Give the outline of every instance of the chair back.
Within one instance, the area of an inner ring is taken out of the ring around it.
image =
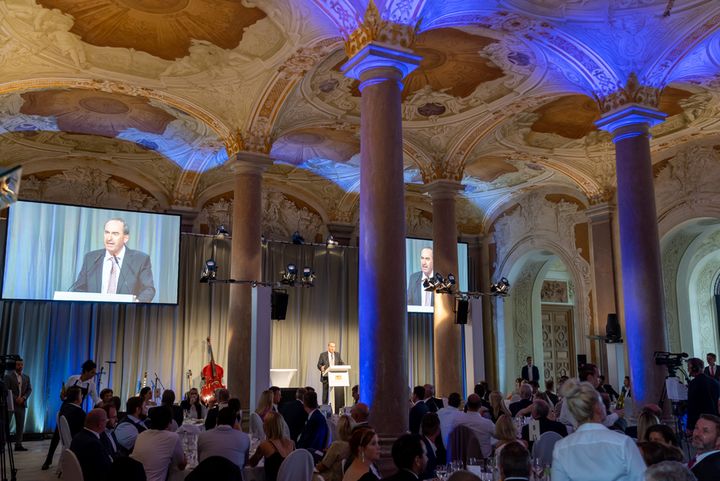
[[[60,416],[58,420],[58,427],[61,441],[65,449],[69,448],[72,441],[72,435],[69,426],[68,422],[65,416]]]
[[[297,449],[286,457],[281,464],[278,472],[277,481],[312,481],[314,465],[313,458],[309,451],[302,449]]]
[[[67,481],[84,481],[84,479],[81,466],[75,454],[71,450],[67,449],[63,454],[61,461],[62,465],[61,467],[62,471],[62,478]],[[64,419],[63,415],[62,419]]]
[[[472,429],[464,425],[457,425],[450,433],[447,449],[447,462],[461,460],[465,465],[468,459],[472,457],[480,459],[484,458],[478,437]]]
[[[250,413],[249,423],[250,421],[250,432],[251,436],[261,441],[266,439],[263,426],[263,421],[261,417],[254,411]]]
[[[242,474],[240,468],[231,461],[221,456],[210,456],[199,463],[197,467],[190,472],[185,479],[185,481],[205,481],[209,480],[218,481],[242,481]]]
[[[562,436],[555,432],[549,431],[542,434],[534,443],[532,449],[532,457],[541,459],[543,464],[552,465],[553,451],[556,442],[563,438]]]

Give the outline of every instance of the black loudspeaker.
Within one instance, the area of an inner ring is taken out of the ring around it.
[[[611,313],[607,315],[606,332],[606,337],[605,342],[610,343],[621,342],[622,340],[620,324],[616,313]]]
[[[586,363],[587,365],[587,355],[583,354],[578,354],[577,357],[577,364],[578,372]]]
[[[271,319],[276,320],[283,320],[286,318],[286,314],[288,305],[289,296],[286,292],[274,290],[271,294]]]
[[[469,300],[465,299],[457,299],[456,303],[455,316],[455,324],[467,324],[468,317],[469,311]]]

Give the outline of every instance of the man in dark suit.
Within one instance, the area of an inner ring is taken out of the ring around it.
[[[703,372],[703,361],[698,358],[691,358],[687,360],[688,366],[688,374],[693,378],[688,385],[687,418],[687,429],[689,434],[693,431],[695,424],[702,414],[707,414],[718,415],[718,400],[720,396],[720,384]]]
[[[66,389],[63,403],[58,414],[58,419],[63,415],[66,419],[69,426],[71,437],[73,437],[82,430],[84,425],[86,414],[82,408],[83,396],[82,389],[78,386],[72,386]],[[46,471],[51,466],[56,446],[51,445],[41,469]],[[58,429],[55,430],[59,433]]]
[[[336,392],[337,400],[329,400],[328,374],[327,370],[331,367],[338,365],[345,365],[340,355],[336,351],[336,346],[334,342],[329,342],[327,346],[327,351],[321,353],[318,360],[317,367],[321,374],[321,379],[323,391],[322,396],[322,400],[323,404],[327,404],[331,401],[336,403],[338,407],[344,405],[344,391],[341,389]]]
[[[434,297],[433,293],[424,291],[423,284],[424,280],[434,275],[433,264],[433,252],[431,248],[425,248],[421,250],[420,261],[421,270],[412,274],[408,280],[407,299],[407,304],[413,306],[420,306],[429,307],[433,306],[434,301]]]
[[[515,417],[521,411],[527,408],[532,405],[532,401],[530,399],[532,396],[532,387],[528,384],[522,384],[520,387],[520,400],[509,405],[509,409],[513,417]]]
[[[77,457],[83,472],[83,478],[86,480],[100,480],[107,479],[112,465],[112,459],[102,443],[100,437],[105,430],[107,419],[106,413],[103,409],[97,408],[90,411],[85,420],[84,429],[73,437],[70,449]]]
[[[717,381],[720,381],[720,368],[716,364],[717,358],[716,354],[712,353],[708,353],[706,358],[708,365],[704,370],[704,373]]]
[[[716,481],[720,472],[720,417],[712,415],[704,414],[698,419],[694,429],[691,442],[693,446],[697,450],[696,456],[691,459],[688,465],[698,481]]]
[[[423,418],[421,426],[421,435],[425,448],[427,459],[426,467],[420,479],[434,479],[437,477],[435,472],[438,465],[443,465],[447,464],[447,453],[441,433],[440,424],[440,419],[436,413],[428,413]]]
[[[151,302],[155,295],[154,283],[150,259],[147,254],[126,247],[129,237],[129,228],[123,219],[109,219],[104,225],[104,249],[92,251],[86,254],[83,261],[82,267],[75,283],[71,286],[70,291],[121,294],[133,294],[139,302]]]
[[[410,409],[409,416],[409,429],[412,434],[419,434],[423,416],[430,411],[428,405],[424,402],[425,394],[425,390],[424,386],[416,386],[413,391],[412,398],[413,405]]]
[[[427,461],[426,449],[421,437],[416,434],[406,434],[399,437],[393,444],[391,451],[393,461],[398,470],[394,475],[383,479],[387,481],[416,481],[425,470]]]
[[[430,384],[424,384],[425,392],[425,397],[424,401],[428,406],[430,412],[436,412],[444,407],[444,403],[441,399],[434,397],[434,386]]]
[[[27,405],[27,400],[32,391],[29,376],[23,373],[24,363],[23,359],[17,359],[15,365],[15,369],[7,373],[4,380],[6,386],[12,393],[14,411],[13,415],[15,420],[16,431],[15,444],[15,451],[28,451],[22,444]]]
[[[522,367],[521,376],[523,380],[530,381],[539,381],[540,376],[539,375],[539,371],[537,367],[533,365],[533,361],[531,356],[526,357],[526,365]]]
[[[290,436],[293,441],[296,441],[303,430],[308,418],[308,414],[304,408],[303,399],[306,392],[305,388],[298,388],[296,391],[296,399],[292,401],[281,404],[279,410],[289,428]]]
[[[544,400],[538,399],[533,402],[531,417],[539,423],[539,435],[550,431],[555,432],[564,437],[568,435],[566,426],[559,422],[548,419],[550,408],[548,404]],[[528,443],[528,449],[532,449],[533,440],[530,440],[529,431],[530,424],[527,424],[522,427],[521,438]]]
[[[308,419],[303,430],[300,435],[297,442],[297,447],[308,450],[312,454],[316,464],[323,458],[323,451],[326,447],[329,432],[327,422],[323,414],[318,410],[317,393],[313,392],[306,392],[303,399],[304,408],[308,415]]]

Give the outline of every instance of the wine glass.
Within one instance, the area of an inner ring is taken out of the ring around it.
[[[532,464],[532,470],[536,481],[540,481],[544,478],[545,466],[541,458],[534,458]]]
[[[448,475],[448,467],[445,465],[438,465],[436,468],[436,472],[437,476],[440,481],[445,481]]]

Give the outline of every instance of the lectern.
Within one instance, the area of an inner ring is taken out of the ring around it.
[[[349,377],[350,365],[334,365],[336,366],[329,367],[327,371],[328,375],[328,385],[330,389],[329,396],[329,403],[331,406],[334,413],[335,411],[336,402],[335,395],[335,387],[343,388],[350,386]]]

